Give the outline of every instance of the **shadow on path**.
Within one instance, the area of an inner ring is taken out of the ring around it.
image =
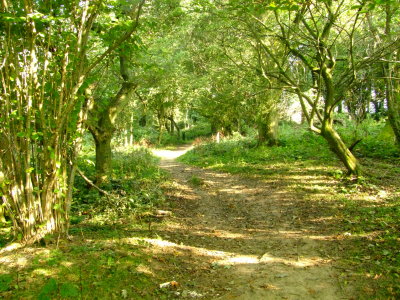
[[[155,154],[161,157],[161,167],[170,172],[174,182],[174,187],[168,194],[175,217],[165,228],[157,232],[163,239],[147,239],[158,252],[182,258],[179,278],[183,285],[191,286],[210,299],[349,299],[350,288],[341,286],[335,266],[340,250],[340,232],[332,223],[334,218],[332,204],[324,200],[322,189],[320,201],[309,202],[304,196],[305,190],[299,191],[292,188],[294,180],[305,186],[328,180],[318,175],[297,176],[283,175],[278,173],[267,181],[212,171],[182,164],[174,160],[192,148],[186,147],[175,150],[154,150]],[[196,186],[190,180],[195,177],[200,179]]]

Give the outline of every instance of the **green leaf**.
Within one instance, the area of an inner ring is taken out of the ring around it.
[[[37,299],[40,300],[51,300],[51,297],[46,294],[44,294],[40,293]]]
[[[55,279],[54,278],[50,278],[46,284],[43,287],[38,297],[38,300],[44,300],[51,299],[52,294],[54,294],[57,290],[57,283]]]
[[[43,135],[43,133],[41,132],[33,132],[31,136],[33,140],[37,140],[42,139]]]
[[[9,274],[0,274],[0,292],[2,292],[7,291],[10,287],[10,285],[12,281],[12,276]]]
[[[60,289],[60,293],[62,298],[70,298],[77,299],[79,296],[79,291],[77,287],[71,283],[63,283]]]

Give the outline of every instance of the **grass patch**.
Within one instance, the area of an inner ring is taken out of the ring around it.
[[[400,203],[400,197],[398,197],[382,201],[371,202],[346,198],[343,202],[343,229],[348,233],[349,237],[346,241],[345,265],[351,267],[365,279],[367,283],[364,288],[374,299],[397,299],[400,294]]]
[[[171,299],[169,293],[158,288],[159,283],[169,278],[167,274],[154,270],[151,257],[148,253],[149,245],[143,240],[149,233],[136,226],[104,226],[91,228],[90,224],[72,227],[71,233],[72,241],[50,241],[46,248],[38,247],[10,253],[8,263],[3,264],[0,270],[0,294],[3,299],[131,299]]]
[[[275,174],[276,169],[265,168],[276,165],[291,164],[310,165],[317,161],[322,161],[329,165],[333,162],[338,161],[333,156],[329,150],[324,139],[306,130],[302,127],[293,127],[283,123],[279,142],[279,146],[269,147],[264,146],[258,147],[256,139],[252,136],[244,138],[240,136],[235,136],[229,139],[223,140],[220,144],[212,143],[204,144],[200,145],[179,158],[180,161],[186,163],[202,167],[211,168],[231,173],[261,175]]]
[[[205,184],[203,179],[198,177],[194,175],[189,179],[189,183],[194,186],[201,186]]]

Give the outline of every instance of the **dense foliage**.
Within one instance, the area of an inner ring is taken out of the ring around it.
[[[111,178],[107,186],[102,186],[110,192],[106,196],[86,183],[82,178],[78,178],[75,185],[74,200],[72,204],[73,222],[92,217],[91,218],[94,222],[109,223],[115,222],[122,218],[133,218],[131,219],[140,218],[141,213],[152,210],[163,203],[164,199],[162,187],[166,178],[157,165],[158,161],[146,148],[122,148],[114,154]],[[81,154],[78,163],[81,170],[87,175],[93,178],[95,174],[94,152],[89,150]]]

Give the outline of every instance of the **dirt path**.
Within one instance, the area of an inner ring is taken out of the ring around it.
[[[188,150],[183,148],[175,151],[155,151],[156,155],[162,157],[161,167],[170,172],[175,184],[169,195],[175,217],[159,235],[163,238],[151,240],[155,250],[166,255],[173,255],[176,272],[175,280],[181,284],[175,295],[209,299],[349,299],[349,288],[342,287],[334,264],[340,247],[326,233],[326,228],[316,226],[316,220],[324,215],[317,207],[305,205],[304,200],[286,188],[287,182],[278,178],[268,182],[189,166],[176,162],[176,157]]]

